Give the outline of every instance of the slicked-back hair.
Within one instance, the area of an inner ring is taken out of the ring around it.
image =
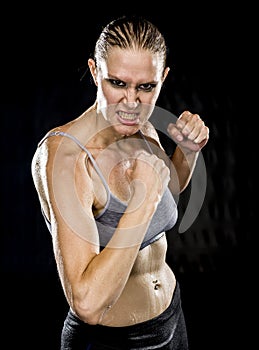
[[[99,60],[106,60],[110,49],[116,47],[123,49],[140,49],[149,51],[160,56],[164,67],[166,66],[166,59],[167,49],[164,37],[155,25],[143,17],[137,16],[123,16],[112,21],[105,27],[103,29],[96,43],[94,54],[94,57],[97,65]]]

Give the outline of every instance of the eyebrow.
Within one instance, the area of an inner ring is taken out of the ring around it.
[[[122,82],[126,84],[126,82],[120,78],[108,74],[108,78],[105,78],[105,80],[117,80]],[[143,82],[137,84],[137,85],[148,84],[153,85],[151,84],[155,85],[153,84],[158,84],[158,81],[154,81],[155,80],[151,81]]]

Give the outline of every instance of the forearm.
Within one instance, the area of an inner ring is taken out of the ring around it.
[[[193,172],[195,168],[196,162],[199,155],[199,152],[190,151],[183,148],[177,146],[171,158],[172,164],[172,170],[173,174],[172,179],[173,181],[170,182],[170,186],[171,190],[174,194],[178,194],[182,192],[188,185],[191,179]],[[176,175],[178,181],[174,181]]]

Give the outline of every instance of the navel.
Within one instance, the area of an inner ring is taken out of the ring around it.
[[[156,279],[157,280],[153,280],[152,282],[154,286],[154,289],[157,290],[158,290],[161,285],[161,283]]]

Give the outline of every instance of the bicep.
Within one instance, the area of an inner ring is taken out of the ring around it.
[[[87,173],[84,158],[81,154],[71,154],[64,149],[53,152],[49,152],[48,160],[46,164],[46,172],[42,179],[49,210],[49,217],[51,225],[54,252],[60,274],[61,279],[69,281],[69,284],[76,282],[80,279],[87,266],[95,255],[99,254],[99,237],[92,211],[93,195],[92,184],[91,179]]]

